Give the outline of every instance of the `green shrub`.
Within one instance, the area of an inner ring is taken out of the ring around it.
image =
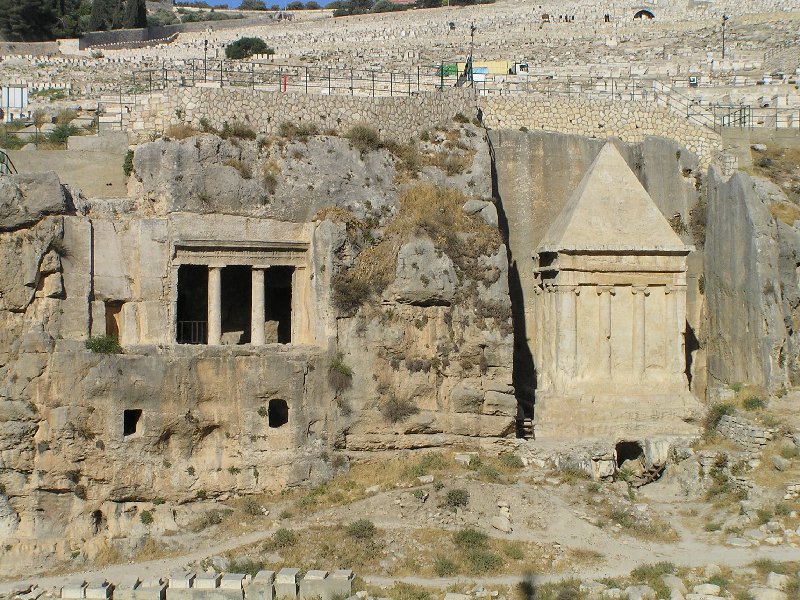
[[[463,113],[459,112],[454,115],[453,120],[454,122],[461,123],[467,123],[469,122],[469,118],[464,115]]]
[[[261,38],[253,37],[243,37],[229,44],[225,49],[225,54],[228,59],[241,59],[248,58],[255,54],[265,54],[269,55],[274,54],[274,49],[270,48]]]
[[[524,464],[521,458],[514,454],[504,454],[500,456],[500,462],[506,467],[512,469],[520,469],[524,467]]]
[[[478,573],[484,573],[496,571],[503,565],[503,561],[501,557],[493,553],[480,549],[472,549],[467,552],[466,557],[473,570]]]
[[[67,123],[61,123],[55,126],[47,136],[47,141],[54,144],[66,144],[67,140],[70,136],[76,135],[80,133],[79,129]]]
[[[438,577],[445,577],[457,574],[458,570],[457,565],[451,560],[446,557],[440,555],[435,558],[433,569],[435,573]]]
[[[453,535],[453,541],[456,546],[460,548],[482,548],[486,546],[489,540],[489,536],[485,532],[469,527],[456,531]]]
[[[373,522],[367,519],[359,519],[349,524],[346,529],[346,532],[349,537],[360,540],[371,540],[377,534],[377,529]]]
[[[344,362],[342,353],[338,352],[329,364],[328,377],[329,383],[336,393],[340,393],[352,385],[353,370]]]
[[[764,408],[766,405],[765,401],[759,397],[755,396],[750,396],[743,401],[743,405],[745,410],[752,411],[759,409]]]
[[[451,509],[455,509],[461,507],[466,507],[468,504],[470,499],[470,495],[468,490],[460,488],[449,489],[444,500],[444,506]]]
[[[662,562],[641,565],[631,570],[631,577],[639,581],[650,581],[655,580],[664,575],[675,573],[676,568],[674,564],[670,562]]]
[[[367,152],[376,150],[381,147],[380,138],[379,133],[373,128],[364,124],[359,124],[351,127],[345,135],[357,150],[358,149],[362,154]]]
[[[107,354],[118,354],[122,352],[122,349],[116,336],[108,335],[90,337],[85,343],[86,348],[93,352]]]
[[[280,124],[278,132],[280,136],[292,140],[298,140],[303,142],[307,141],[309,137],[317,135],[319,131],[317,126],[313,124],[302,124],[298,125],[291,122],[285,121]]]
[[[735,409],[733,405],[729,403],[718,403],[711,406],[705,420],[705,426],[707,430],[711,430],[715,428],[723,416],[735,414]]]
[[[133,165],[134,151],[131,149],[129,149],[126,154],[123,163],[123,170],[126,177],[129,177],[133,171]]]
[[[265,567],[265,562],[254,560],[248,558],[246,559],[236,559],[229,561],[226,566],[226,571],[230,573],[240,573],[247,574],[253,577],[261,570]]]
[[[152,503],[156,506],[165,504],[165,500],[163,498],[157,497],[153,499]]]
[[[223,123],[223,127],[219,134],[223,139],[234,138],[249,139],[254,140],[257,136],[256,132],[246,124],[236,121],[231,124],[227,123],[228,122]]]
[[[141,523],[147,526],[151,525],[152,524],[154,519],[153,518],[152,514],[150,511],[144,510],[140,515],[140,519]]]
[[[409,478],[416,478],[430,473],[431,471],[440,470],[447,466],[447,461],[441,453],[437,452],[430,452],[421,456],[413,462],[404,468],[403,475]]]
[[[295,532],[289,529],[283,528],[279,528],[272,536],[271,540],[274,547],[281,548],[291,547],[297,543],[297,536]]]
[[[518,543],[510,543],[512,544],[507,544],[503,547],[503,551],[505,555],[514,560],[523,560],[525,557],[525,553],[523,547]]]

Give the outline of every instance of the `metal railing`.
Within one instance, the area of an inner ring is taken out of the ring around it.
[[[207,344],[207,321],[177,321],[176,341],[180,344]]]
[[[0,176],[5,175],[16,174],[17,171],[13,163],[8,155],[4,150],[0,150]]]

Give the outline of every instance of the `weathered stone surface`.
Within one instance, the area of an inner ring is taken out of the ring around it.
[[[23,226],[32,225],[47,215],[62,214],[66,208],[66,201],[64,192],[58,177],[55,172],[50,172],[31,175],[15,175],[0,178],[0,232],[16,229]]]
[[[452,260],[446,255],[437,251],[432,240],[428,238],[418,238],[402,246],[398,251],[396,277],[392,292],[397,302],[421,306],[448,305],[452,303],[457,283],[457,278]]]

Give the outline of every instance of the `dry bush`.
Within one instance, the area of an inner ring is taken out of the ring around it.
[[[281,174],[280,167],[274,159],[270,159],[264,162],[262,169],[262,184],[267,192],[271,195],[274,195],[278,185],[278,176]]]
[[[419,413],[419,408],[411,400],[398,398],[393,393],[382,401],[379,408],[382,415],[388,422],[395,424],[404,421],[413,415]]]
[[[244,179],[252,179],[252,170],[248,164],[240,160],[231,158],[223,161],[223,164],[226,166],[232,167],[238,170],[241,175]]]
[[[800,208],[796,205],[785,202],[772,202],[769,207],[769,211],[774,218],[792,227],[796,220],[800,220]]]
[[[367,152],[376,150],[381,147],[381,142],[379,133],[375,129],[368,125],[364,124],[358,124],[351,127],[344,136],[349,139],[353,146],[363,154]]]
[[[318,127],[314,124],[302,124],[298,125],[287,121],[280,124],[279,129],[279,136],[291,140],[306,142],[310,136],[318,135]]]
[[[473,163],[475,152],[470,151],[462,155],[445,151],[440,151],[431,154],[425,157],[425,164],[436,167],[445,172],[448,176],[452,176],[460,174],[467,170]]]
[[[181,140],[198,135],[200,132],[189,124],[181,123],[182,124],[171,125],[166,132],[166,137],[177,140]]]

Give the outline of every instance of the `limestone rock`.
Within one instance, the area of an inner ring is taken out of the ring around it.
[[[701,595],[711,595],[715,596],[719,594],[720,588],[718,585],[706,583],[701,584],[693,586],[693,593]]]
[[[674,575],[670,574],[666,574],[662,576],[663,583],[671,590],[675,590],[683,594],[687,594],[687,589],[682,579]]]
[[[625,589],[624,592],[628,600],[655,600],[656,594],[654,590],[650,586],[644,585],[639,585],[635,586],[630,586]]]
[[[785,471],[789,469],[791,465],[791,461],[781,456],[772,456],[772,462],[775,469],[779,471]]]
[[[428,238],[419,238],[403,245],[398,252],[395,282],[392,287],[392,294],[397,302],[421,306],[448,305],[452,303],[457,282],[457,278],[452,260],[444,254],[437,251],[432,241]]]
[[[777,590],[785,590],[791,581],[790,577],[786,575],[770,572],[767,576],[766,583],[766,587]]]
[[[19,174],[0,178],[0,232],[30,225],[40,220],[46,215],[61,214],[66,210],[66,198],[59,179],[55,172],[51,171],[46,173],[28,174]]]
[[[748,592],[751,597],[755,600],[787,600],[787,596],[785,592],[767,587],[760,587],[756,586],[749,589]]]
[[[504,533],[512,533],[512,526],[509,518],[505,516],[495,516],[490,519],[490,525],[495,529]]]

